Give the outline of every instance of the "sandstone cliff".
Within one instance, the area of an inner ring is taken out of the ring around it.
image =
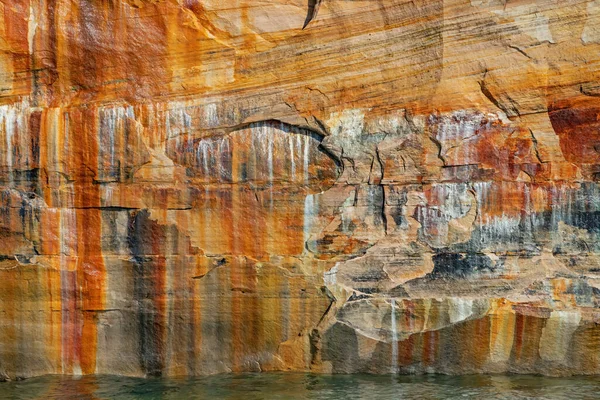
[[[390,372],[600,374],[600,0],[579,0],[0,0],[0,376],[10,379],[45,374],[195,375],[231,371],[308,370],[320,372]]]

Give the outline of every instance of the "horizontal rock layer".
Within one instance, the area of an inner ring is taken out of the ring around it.
[[[0,288],[0,377],[8,379],[46,374],[196,375],[232,371],[296,370],[321,372],[446,373],[517,372],[555,375],[600,373],[600,9],[599,1],[401,0],[382,1],[118,0],[103,1],[13,0],[0,2]]]

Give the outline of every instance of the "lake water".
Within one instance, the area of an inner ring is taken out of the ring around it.
[[[424,376],[319,375],[296,373],[264,373],[260,374],[218,375],[209,377],[177,379],[155,378],[144,379],[109,376],[90,376],[77,379],[54,376],[48,376],[13,382],[0,383],[0,399],[204,399],[322,399],[333,400],[370,399],[583,399],[600,399],[600,377],[549,378],[533,376],[469,376],[453,377],[436,375]]]

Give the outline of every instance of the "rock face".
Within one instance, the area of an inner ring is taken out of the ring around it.
[[[600,6],[599,0],[536,1],[532,0],[271,0],[1,0],[0,5],[0,333],[0,376],[9,379],[46,374],[196,375],[232,371],[304,370],[336,372],[598,374],[600,370]]]

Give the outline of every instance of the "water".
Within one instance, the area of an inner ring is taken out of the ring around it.
[[[264,373],[260,374],[219,375],[210,377],[173,379],[157,378],[130,378],[110,376],[85,377],[77,379],[55,376],[48,376],[15,382],[0,383],[0,399],[46,399],[147,399],[240,399],[244,400],[265,399],[325,399],[330,400],[381,399],[597,399],[600,395],[600,377],[549,378],[533,376],[488,376],[484,375],[455,377],[435,375],[417,376],[325,375],[296,373]]]

